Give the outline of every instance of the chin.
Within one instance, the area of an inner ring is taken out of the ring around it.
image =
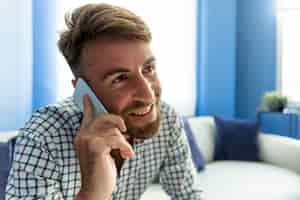
[[[161,90],[162,89],[158,88],[156,94],[156,102],[152,108],[152,115],[151,112],[148,116],[144,116],[139,119],[137,118],[128,117],[124,117],[125,123],[127,127],[127,134],[131,136],[133,138],[140,139],[142,140],[149,139],[159,134],[160,122],[160,98]],[[149,120],[150,121],[145,124],[140,124],[142,123]]]
[[[149,139],[159,134],[160,122],[160,117],[159,110],[157,110],[157,115],[156,119],[152,122],[148,123],[145,125],[141,127],[137,127],[133,125],[127,124],[127,134],[128,134],[132,137],[138,139]]]

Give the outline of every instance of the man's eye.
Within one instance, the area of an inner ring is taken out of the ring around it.
[[[150,73],[151,74],[155,72],[155,65],[148,65],[144,67],[143,72],[144,73],[149,74]]]
[[[125,74],[121,74],[123,75],[119,75],[115,78],[114,78],[112,82],[113,84],[120,83],[123,81],[127,80],[128,78],[129,77]]]

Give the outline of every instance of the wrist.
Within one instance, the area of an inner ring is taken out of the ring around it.
[[[86,191],[80,190],[76,197],[76,200],[106,200],[110,199],[107,197],[103,197],[103,195],[96,194],[92,192],[88,192]]]

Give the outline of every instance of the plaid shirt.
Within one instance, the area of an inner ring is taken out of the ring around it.
[[[6,200],[17,199],[56,199],[73,200],[80,189],[81,185],[81,180],[79,162],[73,147],[73,141],[77,131],[79,130],[82,118],[82,114],[79,109],[74,103],[72,98],[69,98],[59,104],[45,107],[38,110],[20,131],[16,143],[13,163],[6,188]],[[134,144],[135,157],[125,160],[118,178],[116,187],[111,197],[114,200],[135,200],[139,199],[143,193],[156,177],[159,177],[159,181],[165,191],[174,199],[196,200],[200,200],[200,190],[196,188],[193,173],[193,166],[190,157],[189,148],[183,130],[182,122],[176,113],[166,103],[161,102],[161,123],[159,135],[143,142]]]

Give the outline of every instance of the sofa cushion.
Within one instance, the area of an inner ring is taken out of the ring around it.
[[[171,200],[171,199],[163,189],[161,185],[157,184],[153,184],[151,185],[150,185],[141,197],[140,200]]]
[[[218,161],[207,164],[205,170],[201,171],[197,176],[197,181],[203,191],[204,199],[215,200],[225,199],[236,200],[300,200],[300,175],[295,172],[276,166],[260,162],[242,161]]]
[[[205,170],[202,171],[197,174],[196,179],[198,187],[203,191],[203,199],[212,200],[270,200],[300,200],[300,175],[290,170],[272,165],[259,162],[245,161],[217,161],[206,164]],[[154,199],[165,200],[170,200],[170,199],[160,185],[156,184],[150,186],[142,196],[141,200],[150,200]]]
[[[198,187],[203,191],[203,199],[214,200],[226,199],[227,200],[300,200],[300,175],[290,170],[260,162],[244,161],[217,161],[205,165],[205,169],[197,174],[196,179]],[[170,199],[160,185],[156,184],[150,186],[142,196],[141,200],[150,200],[154,199],[165,200],[170,200]]]
[[[194,136],[196,142],[202,154],[203,158],[206,164],[207,163],[212,162],[214,157],[214,153],[215,143],[214,139],[215,135],[215,125],[214,121],[212,117],[207,116],[205,117],[196,117],[188,118],[189,124]]]
[[[195,166],[197,170],[198,171],[202,171],[200,170],[204,169],[204,162],[202,154],[195,139],[195,137],[189,123],[188,118],[185,118],[183,119],[185,132],[188,140],[191,152],[192,159]]]
[[[3,200],[5,195],[5,189],[7,181],[7,179],[11,165],[13,157],[14,147],[15,141],[15,137],[17,134],[16,130],[11,132],[0,132],[0,178],[0,200]]]
[[[257,122],[254,122],[246,120],[231,120],[227,119],[227,120],[217,117],[215,117],[216,130],[215,141],[215,157],[214,155],[215,160],[238,160],[255,161],[259,161],[258,142],[258,131],[259,127]]]
[[[274,165],[289,169],[296,172],[300,175],[300,164],[299,160],[300,150],[300,140],[283,136],[270,134],[259,134],[259,147],[260,157],[261,161]]]

